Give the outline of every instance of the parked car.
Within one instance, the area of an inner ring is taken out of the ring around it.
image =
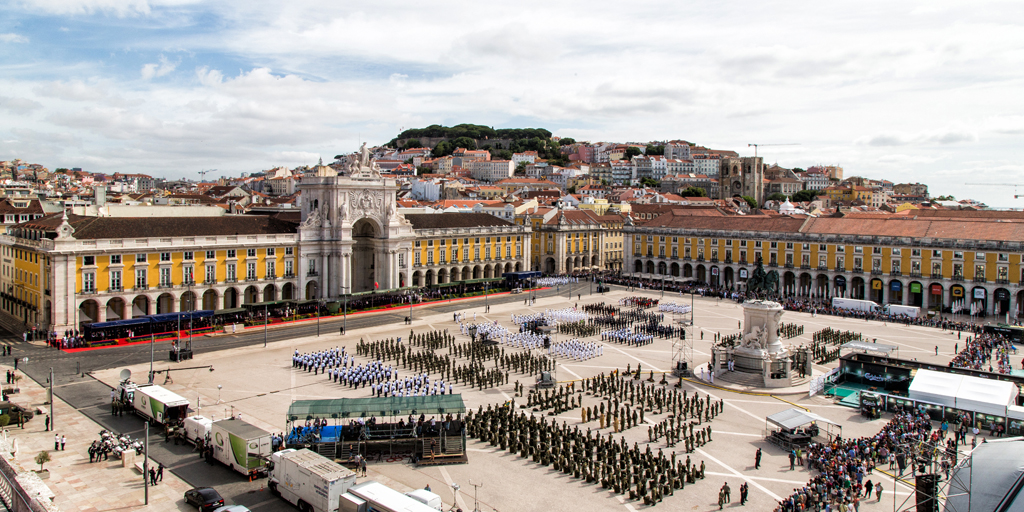
[[[195,506],[200,511],[212,511],[219,508],[224,507],[224,499],[215,489],[208,487],[201,487],[188,490],[184,494],[184,499],[185,503]]]
[[[0,415],[7,414],[10,418],[10,423],[15,425],[19,423],[19,417],[23,417],[25,422],[29,421],[34,417],[34,413],[30,410],[8,401],[2,401],[0,404]]]

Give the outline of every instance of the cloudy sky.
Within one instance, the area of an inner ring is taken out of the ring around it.
[[[1021,207],[1011,187],[966,187],[965,182],[1024,183],[1024,3],[1018,1],[836,2],[735,1],[713,2],[374,2],[130,0],[6,0],[0,26],[0,159],[19,158],[51,167],[78,167],[97,172],[143,172],[161,176],[198,178],[200,169],[216,169],[215,176],[311,163],[356,149],[360,141],[383,144],[404,128],[468,122],[500,127],[544,127],[559,135],[594,141],[643,141],[681,138],[712,147],[753,154],[748,144],[799,143],[795,146],[762,147],[758,154],[783,166],[842,165],[848,174],[930,184],[932,193],[978,198],[994,206]]]

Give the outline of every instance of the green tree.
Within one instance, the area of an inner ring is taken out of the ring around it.
[[[795,173],[801,173],[805,172],[805,170],[801,168],[796,167],[791,170]]]
[[[51,458],[48,452],[44,450],[37,454],[34,459],[37,464],[40,464],[40,471],[43,471],[43,467],[46,462],[50,462]]]
[[[404,148],[408,149],[411,148],[417,148],[422,146],[422,144],[420,140],[416,138],[409,138],[411,139],[407,139],[405,143]]]
[[[344,156],[344,155],[335,155],[334,158],[334,160],[340,160],[345,157]],[[58,170],[59,172],[59,169]]]
[[[514,173],[516,175],[525,175],[525,170],[529,163],[525,161],[522,161],[518,163],[517,162],[516,167]]]
[[[641,150],[635,146],[631,146],[626,149],[624,158],[628,160],[635,156],[638,156],[642,154]]]
[[[705,189],[697,187],[691,186],[679,191],[679,195],[683,197],[707,197]]]
[[[567,145],[571,145],[576,143],[576,140],[572,138],[568,137],[564,137],[559,140],[559,144],[563,146]]]
[[[648,144],[645,151],[646,155],[664,155],[665,146],[661,145]]]
[[[641,185],[646,186],[652,188],[656,188],[660,186],[660,182],[651,178],[647,178],[645,177],[640,180]]]
[[[811,189],[798,191],[792,195],[791,200],[797,202],[803,202],[812,201],[816,199],[821,193],[820,191]]]
[[[419,175],[427,174],[433,172],[433,169],[423,166],[418,166],[416,170],[416,174]]]
[[[432,151],[432,154],[435,158],[449,155],[455,150],[450,143],[446,141],[439,141]]]
[[[606,179],[601,179],[601,185],[603,186],[607,186],[611,183]]]
[[[453,152],[455,148],[464,148],[468,150],[476,150],[476,144],[475,140],[469,137],[462,136],[464,137],[459,137],[451,141],[451,145],[453,146]]]
[[[0,415],[0,427],[5,427],[9,425],[11,420],[10,416],[7,414],[2,414],[4,415]]]
[[[954,201],[956,200],[954,196],[952,195],[941,195],[932,199],[939,201]]]
[[[773,193],[766,198],[766,200],[780,201],[780,202],[784,201],[788,198],[785,194],[779,193]]]
[[[757,201],[753,198],[749,196],[741,196],[742,199],[747,202],[751,209],[756,209],[758,208]]]
[[[577,187],[576,186],[572,186],[568,188],[568,193],[571,194],[575,194],[577,189]]]

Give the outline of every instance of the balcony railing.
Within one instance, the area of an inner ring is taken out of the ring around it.
[[[108,292],[123,292],[123,288],[120,284],[115,286],[113,285],[108,288]]]
[[[143,283],[141,284],[137,284],[133,289],[133,291],[138,292],[147,291],[149,288],[147,284]]]
[[[853,273],[863,273],[863,269],[860,267],[855,267],[850,271]]]
[[[975,276],[972,281],[976,283],[983,283],[987,282],[986,278],[983,276]]]
[[[954,274],[951,279],[954,281],[963,281],[964,279],[964,275]]]
[[[902,274],[903,273],[899,270],[895,270],[895,269],[890,272],[891,277],[892,276],[901,276]]]
[[[160,289],[165,289],[173,287],[173,284],[168,282],[163,282],[156,286]]]
[[[705,257],[703,256],[698,256],[697,259],[698,262],[703,262],[705,261]]]
[[[726,258],[724,261],[725,264],[732,264],[733,262],[734,261],[730,258]]]
[[[82,295],[96,294],[97,292],[95,288],[83,288],[80,293]]]
[[[994,281],[998,284],[1010,284],[1009,279],[1007,278],[998,278]]]
[[[794,267],[794,264],[792,263],[785,263],[784,268],[791,269],[795,268]]]
[[[801,267],[801,269],[806,270],[810,270],[811,268],[810,264],[802,264]]]
[[[909,275],[911,277],[919,278],[923,277],[920,271],[911,271]]]
[[[941,272],[932,272],[929,276],[933,279],[939,279],[943,278],[943,276]]]
[[[777,262],[773,261],[772,261],[768,263],[768,266],[773,268],[778,267],[778,266]]]
[[[283,277],[287,279],[294,278],[295,278],[295,276],[294,272],[287,272],[289,273],[285,273]]]
[[[319,275],[317,271],[313,270],[307,272],[307,277],[315,277]]]
[[[229,277],[225,279],[226,284],[227,283],[237,283],[238,281],[237,277]]]
[[[712,257],[711,260],[712,263],[719,263],[719,259],[716,257]]]
[[[821,271],[825,271],[829,270],[827,266],[825,265],[819,265],[817,268],[817,270]],[[840,270],[841,272],[841,268],[836,270]]]

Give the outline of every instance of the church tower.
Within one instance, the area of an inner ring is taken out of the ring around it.
[[[759,206],[764,202],[764,173],[762,157],[728,157],[721,160],[721,169],[719,177],[719,199],[727,199],[736,196],[748,196],[754,199]]]

